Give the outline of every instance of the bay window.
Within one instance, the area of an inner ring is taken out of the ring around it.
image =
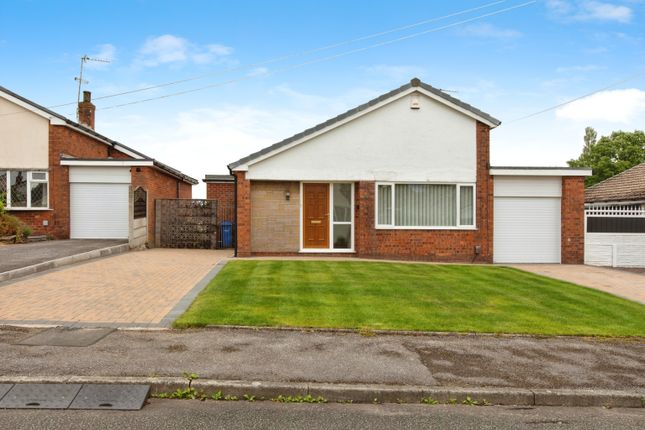
[[[12,170],[0,170],[0,197],[8,209],[44,209],[48,208],[48,172],[44,171]]]
[[[378,183],[376,193],[376,228],[393,228],[412,229],[416,228],[443,229],[474,228],[474,202],[475,196],[473,184],[439,184],[417,183]]]

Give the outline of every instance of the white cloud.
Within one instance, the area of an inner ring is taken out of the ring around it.
[[[623,89],[619,90],[612,90],[600,92],[593,95],[566,105],[556,110],[556,116],[559,118],[583,122],[602,121],[627,124],[633,122],[638,118],[645,120],[645,91],[637,89]]]
[[[85,66],[89,69],[103,69],[108,67],[110,63],[114,62],[116,51],[116,47],[111,44],[102,44],[97,46],[95,51],[88,55],[90,58],[107,61],[108,62],[100,61],[88,61]]]
[[[188,41],[183,38],[168,34],[160,36],[148,38],[140,49],[141,56],[140,60],[143,65],[150,66],[156,66],[160,64],[185,61],[187,57]]]
[[[613,3],[591,0],[593,1],[577,1],[575,2],[563,0],[547,0],[546,6],[549,13],[553,18],[568,21],[605,21],[623,23],[627,23],[631,22],[633,15],[633,11],[630,7]]]
[[[520,37],[522,33],[513,29],[501,28],[488,23],[480,23],[476,24],[468,25],[461,30],[461,35],[472,37],[492,39],[514,39]]]
[[[197,45],[184,38],[170,34],[154,37],[149,37],[142,46],[139,51],[139,55],[135,61],[135,65],[139,66],[152,67],[164,64],[176,64],[191,61],[197,64],[207,64],[215,62],[230,55],[233,51],[233,49],[224,45],[218,44]]]
[[[588,1],[583,3],[582,4],[581,9],[576,18],[580,20],[590,20],[613,21],[624,23],[630,22],[632,18],[632,9],[626,6],[609,3],[605,3],[597,1]]]
[[[260,76],[264,76],[268,74],[269,73],[269,69],[265,67],[256,67],[247,73],[247,76],[253,77]]]

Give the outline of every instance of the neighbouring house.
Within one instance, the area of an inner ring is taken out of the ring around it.
[[[590,169],[517,167],[490,167],[489,162],[490,130],[500,125],[500,120],[416,79],[405,85],[325,122],[228,165],[235,182],[237,237],[237,256],[276,255],[352,255],[360,257],[469,262],[503,262],[582,263],[584,258],[584,177],[592,174]]]
[[[585,264],[619,267],[645,267],[645,163],[642,163],[586,189],[585,194],[586,211]]]
[[[114,238],[129,240],[132,247],[154,242],[155,198],[192,198],[192,188],[198,181],[169,166],[94,131],[95,111],[90,92],[85,91],[78,107],[80,124],[0,86],[0,193],[6,197],[7,210],[33,228],[34,234],[44,234],[56,239]]]

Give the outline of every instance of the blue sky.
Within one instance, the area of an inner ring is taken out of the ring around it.
[[[89,63],[86,68],[87,88],[97,97],[201,75],[208,77],[170,86],[97,101],[96,130],[201,179],[205,173],[226,173],[226,164],[262,147],[289,136],[403,84],[415,76],[501,119],[503,124],[491,134],[492,165],[561,165],[579,153],[585,125],[595,126],[602,134],[617,130],[645,129],[645,75],[577,102],[518,122],[513,120],[595,90],[645,70],[645,2],[641,0],[606,1],[544,0],[485,18],[479,16],[526,3],[521,0],[497,2],[482,0],[441,2],[413,1],[187,1],[62,1],[54,2],[3,0],[0,10],[0,84],[47,107],[76,100],[76,76],[82,54],[109,59],[110,63]],[[306,51],[482,6],[490,5],[476,11],[302,56]],[[326,61],[295,67],[292,66],[464,21],[469,22]],[[230,81],[234,82],[187,94],[114,108],[108,107]],[[73,105],[54,109],[73,118]],[[268,65],[260,62],[289,54],[295,55]]]

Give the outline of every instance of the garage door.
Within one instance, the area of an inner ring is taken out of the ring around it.
[[[129,169],[72,167],[70,171],[70,236],[74,239],[128,239],[129,233],[129,186],[130,176]]]
[[[500,263],[559,263],[561,259],[561,177],[513,176],[494,176],[494,208],[493,261]]]

